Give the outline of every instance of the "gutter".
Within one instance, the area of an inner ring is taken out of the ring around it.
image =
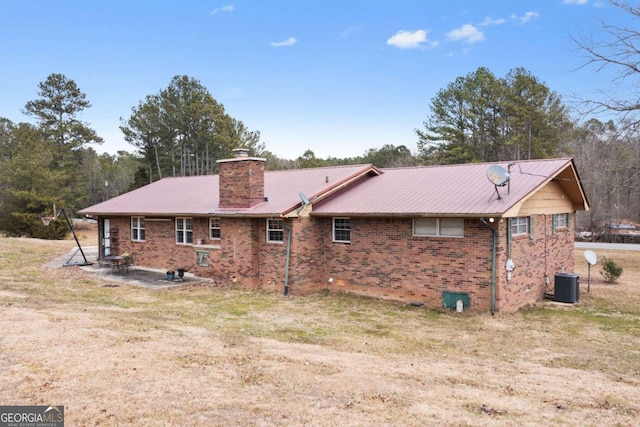
[[[289,267],[290,263],[291,245],[291,226],[286,225],[283,220],[282,227],[287,230],[287,241],[286,254],[285,269],[285,273],[284,288],[283,293],[286,297],[288,295],[289,285]]]
[[[491,290],[491,315],[495,314],[496,296],[496,248],[497,230],[484,219],[485,218],[481,216],[480,221],[492,230],[492,267]],[[490,218],[490,222],[493,222],[493,218]]]

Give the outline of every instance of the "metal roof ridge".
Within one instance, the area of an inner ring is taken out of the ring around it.
[[[203,175],[199,175],[179,176],[169,176],[158,179],[158,180],[147,183],[142,186],[135,189],[130,191],[135,191],[140,188],[146,187],[163,181],[180,180],[198,179],[211,178],[215,178],[219,176],[219,174],[207,174]],[[127,194],[129,191],[121,194]]]
[[[337,165],[335,165],[317,167],[309,168],[301,168],[285,169],[269,170],[265,170],[265,174],[268,173],[285,173],[292,172],[309,171],[313,171],[333,169],[340,169],[351,168],[372,166],[375,167],[375,165],[368,163],[362,164]]]
[[[504,164],[513,163],[527,163],[540,162],[559,161],[563,160],[566,161],[573,160],[573,157],[553,157],[555,158],[533,159],[507,160],[491,161],[476,162],[430,165],[423,165],[405,166],[393,167],[379,168],[382,170],[397,170],[420,169],[426,169],[460,167],[466,167],[488,165],[499,164],[506,163]]]
[[[340,180],[309,196],[309,200],[313,203],[317,202],[333,194],[342,187],[345,188],[352,183],[372,172],[376,173],[377,176],[383,173],[383,171],[372,164],[365,164],[363,165],[345,165],[352,167],[358,167],[363,166],[357,172]],[[301,206],[302,202],[298,202],[283,211],[281,215],[286,215]],[[317,170],[322,169],[328,169],[326,168],[312,168]]]
[[[357,172],[345,178],[310,196],[309,200],[313,202],[319,201],[332,194],[333,194],[341,188],[346,188],[350,184],[354,182],[363,177],[371,172],[375,172],[379,177],[384,171],[371,164],[370,163]]]

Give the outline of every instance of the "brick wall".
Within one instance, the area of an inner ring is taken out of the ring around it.
[[[295,219],[284,219],[284,224],[290,228],[292,237],[289,264],[289,275],[288,279],[289,293],[297,295],[306,294],[322,289],[325,285],[322,267],[323,263],[322,252],[322,223],[307,217]],[[260,284],[268,289],[275,289],[279,292],[283,291],[286,277],[286,259],[288,230],[284,230],[284,241],[280,243],[267,243],[266,230],[266,219],[258,219],[258,227],[260,278]]]
[[[409,302],[420,302],[431,308],[442,307],[442,291],[469,293],[472,310],[489,311],[491,304],[492,231],[477,219],[465,219],[464,238],[421,237],[412,236],[412,219],[372,218],[351,218],[351,240],[349,244],[332,242],[332,218],[299,218],[284,220],[292,232],[289,277],[289,292],[294,295],[306,294],[326,288]],[[110,220],[118,240],[111,245],[120,252],[138,252],[138,265],[164,269],[182,267],[201,277],[209,277],[224,283],[236,283],[240,286],[282,290],[284,286],[288,230],[284,231],[284,243],[266,243],[266,218],[221,218],[222,240],[209,240],[209,218],[193,218],[194,239],[205,238],[203,247],[175,244],[175,220],[146,220],[146,242],[131,242],[130,237],[130,217],[115,217]],[[496,259],[496,310],[512,311],[542,299],[546,289],[545,274],[549,277],[551,290],[555,272],[573,272],[573,231],[563,230],[553,233],[551,216],[537,215],[534,219],[534,238],[516,236],[508,249],[507,240],[508,220],[495,224],[497,232]],[[196,250],[208,251],[209,267],[196,266]],[[505,267],[509,248],[516,267],[508,282]]]
[[[145,242],[131,242],[130,217],[111,217],[111,225],[112,235],[117,235],[117,242],[112,242],[113,253],[137,253],[137,265],[161,269],[173,269],[183,267],[197,276],[212,278],[219,282],[236,283],[252,288],[259,284],[258,251],[257,220],[237,218],[221,218],[222,240],[209,240],[209,218],[193,218],[193,241],[203,238],[203,245],[193,245],[177,244],[175,236],[175,219],[145,218]],[[197,266],[197,251],[208,252],[209,267]]]
[[[373,296],[411,302],[420,302],[432,308],[442,307],[442,291],[469,293],[471,308],[475,310],[488,310],[490,305],[491,269],[491,231],[478,220],[465,220],[464,238],[420,237],[412,235],[412,219],[351,218],[351,244],[333,243],[331,237],[331,218],[323,219],[326,239],[324,244],[326,276],[333,278],[332,288]]]
[[[256,219],[258,232],[257,236],[259,249],[260,284],[267,289],[276,289],[281,292],[284,287],[285,274],[287,230],[284,231],[284,241],[281,243],[267,243],[266,219]],[[284,225],[291,226],[291,220],[284,220]],[[290,272],[294,269],[290,268]]]
[[[561,272],[574,273],[574,232],[566,228],[553,232],[553,215],[535,215],[533,228],[534,232],[533,239],[528,236],[513,236],[511,246],[511,258],[515,264],[515,268],[511,275],[511,280],[507,282],[507,275],[505,269],[507,254],[503,251],[498,262],[499,280],[498,297],[499,305],[503,311],[514,311],[527,305],[532,304],[544,298],[545,292],[553,292],[554,278],[555,274]],[[505,240],[509,221],[505,221],[501,234]],[[569,223],[574,224],[574,215]],[[548,286],[545,279],[549,280]]]
[[[214,271],[221,280],[249,287],[255,287],[259,285],[260,272],[259,267],[259,253],[257,220],[245,218],[221,218],[221,232],[220,249],[210,251],[211,262],[209,269],[195,269],[196,272],[202,270],[202,274],[207,278],[210,271]]]

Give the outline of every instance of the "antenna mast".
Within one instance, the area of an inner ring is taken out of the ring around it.
[[[507,173],[509,178],[508,181],[507,190],[508,188],[508,196],[510,193],[510,181],[511,167],[516,165],[514,164],[516,163],[509,163],[507,166]]]

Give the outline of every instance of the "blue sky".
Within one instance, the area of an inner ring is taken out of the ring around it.
[[[140,100],[167,87],[173,76],[185,74],[199,80],[235,119],[242,120],[250,130],[260,130],[267,149],[280,157],[294,159],[310,149],[319,157],[353,157],[385,144],[404,145],[415,151],[417,139],[414,132],[429,114],[429,101],[458,76],[464,76],[483,65],[502,78],[511,68],[525,67],[569,103],[575,97],[593,97],[598,90],[607,90],[612,75],[578,68],[584,61],[570,37],[582,34],[602,37],[601,21],[623,25],[628,17],[604,1],[588,0],[428,0],[315,0],[132,1],[118,0],[3,0],[0,5],[0,115],[15,122],[31,120],[20,113],[27,101],[37,98],[37,85],[52,73],[62,73],[76,82],[93,106],[79,117],[90,124],[106,142],[94,148],[99,152],[134,151],[119,132],[120,117],[127,117]]]

